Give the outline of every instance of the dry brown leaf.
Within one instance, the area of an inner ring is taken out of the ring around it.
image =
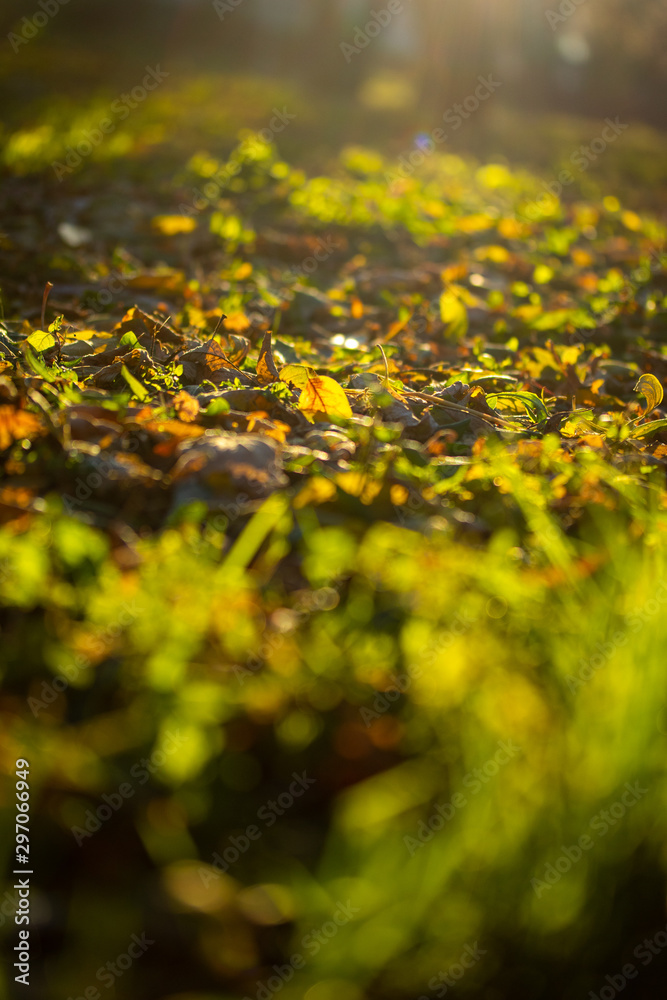
[[[274,361],[271,343],[271,331],[267,331],[264,335],[257,366],[257,374],[261,385],[267,385],[279,380],[280,376]]]
[[[119,324],[114,327],[112,332],[119,338],[129,332],[134,332],[143,347],[147,347],[146,339],[153,341],[176,345],[183,345],[184,339],[182,335],[169,326],[168,322],[152,317],[135,305],[125,314]]]
[[[193,384],[209,381],[216,386],[225,381],[233,381],[237,378],[241,384],[247,386],[253,386],[257,384],[257,380],[235,366],[215,340],[211,339],[206,343],[178,355],[178,362],[183,365],[183,378],[186,383]]]

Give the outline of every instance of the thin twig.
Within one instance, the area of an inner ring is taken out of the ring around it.
[[[388,388],[389,382],[389,371],[387,358],[385,353],[381,344],[377,344],[382,356],[384,362],[385,372],[385,388]]]
[[[53,284],[49,281],[47,281],[44,289],[42,302],[41,319],[41,329],[44,330],[45,326],[45,316],[47,301],[50,293],[53,288]]]
[[[483,413],[450,401],[446,401],[434,396],[423,393],[413,390],[409,390],[403,395],[407,398],[416,398],[427,402],[433,405],[463,413],[469,416],[474,415],[489,423],[494,423],[501,426],[507,425],[508,422],[503,418]]]
[[[154,327],[151,343],[150,357],[153,361],[155,343],[158,334],[166,325],[171,317],[168,315],[158,328]]]
[[[213,339],[216,335],[220,326],[227,317],[223,312],[218,320],[218,321],[211,337]]]

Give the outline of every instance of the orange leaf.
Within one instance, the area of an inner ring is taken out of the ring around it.
[[[196,420],[200,410],[200,406],[198,400],[182,389],[174,398],[173,402],[178,418],[185,423],[190,423]]]
[[[41,421],[37,416],[11,406],[0,406],[0,451],[7,449],[14,441],[36,436],[42,429]]]

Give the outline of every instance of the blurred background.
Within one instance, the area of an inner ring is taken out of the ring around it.
[[[224,538],[204,545],[188,525],[127,543],[56,511],[1,535],[2,667],[5,672],[0,724],[3,773],[11,777],[17,755],[32,760],[36,792],[34,925],[38,930],[33,996],[46,1000],[82,997],[87,989],[132,1000],[269,1000],[259,989],[295,953],[310,957],[305,978],[268,990],[287,1000],[379,1000],[442,996],[443,976],[477,940],[487,954],[456,989],[475,1000],[576,1000],[614,988],[604,980],[665,927],[665,615],[648,612],[641,637],[618,649],[576,697],[566,683],[574,664],[592,662],[612,632],[653,601],[664,574],[664,512],[635,516],[644,498],[632,496],[632,516],[595,526],[555,567],[544,567],[539,531],[527,541],[506,531],[504,507],[497,510],[492,544],[474,549],[385,525],[356,497],[321,525],[309,510],[277,524],[265,564],[239,577],[219,573]],[[612,119],[630,126],[609,156],[595,156],[566,193],[662,214],[667,210],[667,4],[662,0],[405,0],[379,32],[390,5],[380,0],[3,0],[0,16],[0,271],[4,308],[19,326],[27,314],[37,324],[45,276],[55,276],[54,306],[87,325],[91,309],[77,312],[83,282],[153,264],[155,273],[122,286],[126,297],[155,292],[146,308],[177,300],[178,321],[206,324],[196,284],[216,266],[215,305],[231,300],[249,273],[243,232],[215,230],[215,257],[201,232],[151,230],[151,218],[172,219],[247,133],[268,128],[278,113],[295,117],[274,135],[281,159],[263,150],[243,166],[250,217],[262,223],[262,253],[285,245],[270,226],[274,185],[322,170],[317,219],[327,224],[327,172],[344,147],[361,145],[399,159],[422,147],[450,112],[447,149],[457,153],[435,179],[465,201],[480,160],[534,199],[541,187],[520,173],[525,165],[547,180]],[[541,895],[531,885],[637,780],[652,788],[616,836],[599,835],[595,853]],[[522,753],[468,804],[453,832],[410,854],[403,839],[414,835],[509,739]],[[129,116],[114,110],[114,132],[79,164],[65,158],[145,77],[148,66],[169,75]],[[256,850],[237,850],[262,809],[290,789],[295,771],[318,779],[278,824],[265,821]],[[373,707],[394,676],[421,666],[427,650],[434,659],[398,710]],[[646,1000],[663,994],[665,952],[659,946],[638,984],[628,983],[623,996]],[[144,933],[155,943],[126,975],[100,981],[97,972]],[[234,308],[270,316],[282,300],[262,279]],[[95,814],[130,776],[132,795],[96,828]],[[6,967],[14,943],[10,889],[0,905]],[[47,694],[76,652],[85,665],[65,693]],[[449,249],[415,226],[411,236],[441,264]],[[353,178],[375,171],[372,155],[354,152],[345,159]],[[501,86],[469,114],[480,76]],[[240,180],[224,191],[219,217],[245,196]],[[372,257],[376,215],[353,248]],[[474,187],[467,215],[493,196]],[[523,543],[537,553],[535,564],[517,567]],[[539,499],[531,492],[522,503],[539,524]],[[315,949],[313,934],[333,927],[328,947]],[[610,560],[598,577],[592,573],[598,548]],[[235,861],[223,875],[215,861],[226,850]],[[334,926],[348,902],[361,913]],[[649,571],[639,539],[655,547]],[[284,580],[272,577],[274,564],[285,558]],[[643,224],[626,212],[628,232]],[[378,711],[366,725],[360,707]]]
[[[494,73],[503,83],[503,99],[524,110],[599,115],[613,113],[663,126],[667,120],[664,91],[667,80],[667,9],[661,0],[473,0],[464,4],[449,0],[401,0],[400,9],[364,53],[346,61],[340,43],[353,40],[354,30],[386,7],[380,0],[374,4],[361,0],[220,0],[217,6],[210,0],[68,0],[39,32],[37,44],[22,48],[19,59],[3,45],[6,84],[18,99],[43,96],[54,68],[36,57],[41,47],[59,46],[63,88],[83,79],[108,83],[150,60],[162,59],[171,69],[241,73],[292,80],[309,91],[367,105],[436,114],[468,93],[478,74]],[[3,36],[12,31],[20,34],[22,19],[42,9],[24,0],[4,0],[2,14]],[[385,78],[386,89],[371,85],[379,76]]]
[[[478,76],[492,74],[501,85],[492,103],[449,140],[484,155],[501,153],[515,159],[547,163],[554,139],[562,141],[564,116],[603,119],[607,116],[661,128],[667,121],[664,93],[667,80],[667,6],[658,0],[471,0],[464,4],[449,0],[403,0],[382,31],[365,35],[365,25],[386,7],[361,0],[156,0],[47,0],[48,15],[27,0],[5,0],[1,11],[3,43],[0,64],[4,100],[0,116],[13,125],[49,102],[87,97],[96,90],[123,92],[148,63],[159,62],[170,74],[168,87],[175,97],[188,77],[218,76],[218,85],[187,110],[196,115],[208,101],[230,115],[236,96],[220,84],[220,78],[254,79],[257,96],[263,80],[268,101],[277,82],[302,105],[299,124],[287,141],[305,141],[318,148],[338,148],[341,142],[365,139],[396,150],[404,147],[406,137],[440,125],[444,111],[474,92]],[[252,128],[255,109],[246,107],[244,125]]]

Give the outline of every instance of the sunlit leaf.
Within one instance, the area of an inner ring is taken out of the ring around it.
[[[453,291],[445,290],[440,297],[440,313],[442,321],[445,325],[445,335],[449,338],[460,340],[465,336],[468,330],[468,317],[466,308],[459,298]]]
[[[184,215],[162,215],[152,218],[152,226],[156,231],[168,236],[189,233],[196,229],[197,223],[196,219],[192,217]]]
[[[549,416],[549,412],[540,397],[533,393],[524,391],[516,392],[503,392],[487,395],[486,399],[489,405],[501,412],[517,412],[518,407],[529,414],[536,423],[547,420]]]
[[[146,388],[131,374],[125,365],[121,365],[121,374],[136,397],[142,401],[149,398],[150,394]]]
[[[49,350],[55,346],[57,342],[53,333],[41,330],[37,330],[30,335],[27,339],[27,343],[35,350],[39,352],[43,352]]]
[[[564,329],[569,323],[578,328],[593,328],[597,325],[595,320],[587,314],[584,310],[572,309],[563,309],[542,313],[531,321],[531,326],[535,329],[541,331],[547,331]]]
[[[279,373],[280,380],[290,385],[295,388],[304,388],[307,384],[310,378],[316,377],[316,370],[308,366],[295,364],[289,364],[281,369]]]
[[[297,406],[312,420],[318,415],[348,418],[353,414],[350,405],[344,390],[335,380],[326,376],[314,376],[309,378],[301,393]]]
[[[634,387],[634,391],[643,394],[647,402],[646,414],[650,413],[653,409],[659,405],[663,399],[664,395],[662,386],[658,379],[653,375],[649,373],[641,376]]]
[[[634,438],[639,438],[651,436],[654,433],[667,427],[667,419],[660,419],[637,426],[632,429],[630,436]]]

